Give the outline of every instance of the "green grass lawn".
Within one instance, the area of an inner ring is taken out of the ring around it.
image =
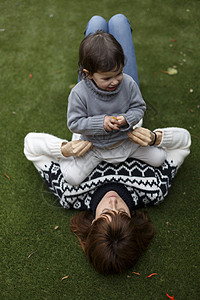
[[[1,219],[1,262],[0,299],[100,299],[111,300],[122,299],[135,300],[168,299],[165,293],[175,296],[175,300],[199,300],[199,213],[199,183],[200,179],[199,148],[200,135],[199,114],[200,103],[199,76],[200,23],[199,18],[200,4],[199,0],[134,0],[104,0],[100,1],[70,0],[0,0],[0,116],[1,136],[0,151],[1,171],[0,175]],[[27,161],[23,153],[23,141],[26,134],[31,131],[51,133],[63,138],[71,138],[66,125],[66,107],[71,85],[77,82],[77,72],[78,50],[88,20],[94,15],[100,15],[107,19],[117,13],[124,13],[132,25],[141,91],[147,103],[147,110],[144,125],[151,129],[170,126],[184,127],[189,130],[192,136],[191,153],[181,168],[165,201],[158,207],[154,207],[147,210],[156,230],[156,236],[149,249],[141,258],[135,267],[124,274],[104,277],[96,273],[86,259],[76,238],[69,230],[69,221],[76,211],[66,211],[58,205],[54,196],[49,192],[31,163]],[[175,75],[171,76],[163,72],[174,66],[179,72]],[[150,278],[144,278],[154,272],[158,274]],[[140,277],[131,272],[140,272]],[[62,277],[69,276],[61,282]]]

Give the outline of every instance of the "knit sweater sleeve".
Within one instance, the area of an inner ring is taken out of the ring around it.
[[[174,127],[171,127],[167,128],[157,129],[154,131],[162,131],[162,138],[161,143],[157,146],[163,148],[166,152],[166,160],[171,164],[169,165],[175,166],[178,168],[180,167],[184,160],[189,154],[190,153],[191,139],[190,133],[185,129],[181,128]]]
[[[57,162],[58,162],[60,158],[64,158],[61,152],[61,144],[65,141],[67,140],[63,140],[52,135],[44,133],[36,133],[32,132],[27,134],[24,140],[24,153],[27,159],[33,162],[33,163],[38,170],[48,168],[52,161]]]
[[[129,104],[129,108],[123,115],[125,118],[128,124],[128,129],[131,128],[143,118],[145,110],[146,110],[146,105],[145,101],[144,101],[139,88],[135,81],[128,77],[128,79],[129,79],[127,88],[129,89],[129,99],[130,103]],[[128,131],[127,130],[127,128],[124,128],[124,130]],[[123,128],[123,127],[119,129],[123,130]]]
[[[67,121],[67,125],[70,131],[74,132],[72,133],[77,133],[85,135],[106,135],[107,133],[104,128],[103,121],[104,123],[104,118],[106,114],[100,114],[92,116],[88,116],[87,109],[87,104],[84,100],[84,97],[82,98],[77,94],[75,90],[72,90],[69,96],[68,102]]]

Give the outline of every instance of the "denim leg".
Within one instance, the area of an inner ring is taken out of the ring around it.
[[[108,24],[106,20],[100,16],[93,16],[89,21],[86,28],[85,35],[86,36],[91,33],[94,33],[99,30],[103,30],[104,32],[108,32]]]
[[[122,14],[118,14],[116,15],[115,15],[109,20],[108,25],[108,32],[113,35],[116,39],[121,45],[123,49],[125,56],[125,65],[123,71],[134,79],[138,85],[139,87],[139,83],[137,69],[135,52],[133,42],[131,29],[130,24],[127,18]]]

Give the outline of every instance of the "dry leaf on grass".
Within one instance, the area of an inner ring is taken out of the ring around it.
[[[176,75],[178,72],[178,70],[174,68],[168,68],[167,70],[169,75]]]
[[[71,275],[66,275],[68,276],[64,276],[61,280],[61,282],[65,279],[66,279]]]
[[[142,275],[138,272],[131,272],[134,274],[139,276]]]
[[[10,177],[5,173],[4,172],[4,176],[8,179],[10,180]]]
[[[162,70],[162,74],[163,73],[170,75],[175,75],[179,72],[178,71],[176,68],[172,68],[170,67],[166,70]]]
[[[29,258],[37,252],[37,251],[38,250],[34,251],[33,252],[29,254],[27,258]]]
[[[157,273],[154,273],[150,274],[144,278],[151,278],[152,276],[159,275]]]

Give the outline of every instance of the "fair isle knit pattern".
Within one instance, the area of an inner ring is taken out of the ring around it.
[[[152,167],[141,161],[130,158],[124,162],[114,165],[103,162],[99,164],[95,170],[86,178],[84,182],[77,186],[70,186],[65,180],[61,172],[59,164],[52,161],[52,162],[48,170],[40,170],[40,174],[45,181],[48,187],[59,200],[60,203],[64,208],[69,209],[90,210],[90,204],[92,196],[96,189],[98,187],[103,184],[114,182],[124,184],[132,196],[134,204],[134,209],[160,204],[168,193],[168,189],[171,187],[171,183],[177,172],[177,167],[171,166],[168,161],[158,168]]]

